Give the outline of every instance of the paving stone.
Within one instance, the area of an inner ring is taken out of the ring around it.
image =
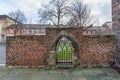
[[[114,70],[110,68],[98,68],[86,69],[88,68],[82,69],[53,69],[49,70],[36,68],[0,68],[0,80],[120,80],[120,74],[118,73]]]

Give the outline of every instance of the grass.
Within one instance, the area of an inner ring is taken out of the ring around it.
[[[70,49],[66,50],[64,50],[60,51],[57,55],[57,59],[60,60],[64,59],[68,59],[72,58],[72,50]]]
[[[64,47],[64,49],[63,49],[58,53],[57,54],[57,58],[58,60],[62,60],[67,59],[65,60],[72,58],[72,45],[70,43],[66,43],[64,44],[62,43],[58,45],[58,47],[63,48]]]

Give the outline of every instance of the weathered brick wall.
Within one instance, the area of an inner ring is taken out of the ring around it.
[[[15,39],[13,36],[9,37],[7,37],[7,66],[42,66],[46,65],[46,50],[47,52],[46,43],[46,37],[44,36],[24,36],[20,35],[22,36],[17,36]]]
[[[115,33],[116,37],[115,51],[115,62],[116,66],[120,67],[120,0],[112,0],[112,23],[113,29]]]
[[[81,33],[81,28],[47,28],[46,31],[47,40],[48,48],[51,49],[51,46],[55,40],[55,39],[60,32],[63,31],[67,33],[70,33],[73,37],[74,35],[74,37],[77,41],[79,46],[81,44],[83,37],[82,39],[83,35]]]
[[[114,61],[113,53],[111,52],[113,52],[114,42],[115,44],[114,40],[114,36],[84,36],[83,45],[82,43],[83,47],[82,45],[83,50],[83,54],[80,53],[79,55],[81,56],[80,62],[81,64],[81,66],[104,66],[109,65],[109,63]]]
[[[76,40],[79,46],[78,56],[78,60],[80,64],[80,66],[101,66],[109,63],[109,62],[114,60],[111,50],[113,49],[114,43],[114,37],[112,36],[101,36],[103,37],[97,36],[83,36],[81,33],[81,29],[79,28],[47,28],[46,31],[46,35],[33,36],[21,35],[16,37],[18,38],[11,37],[7,37],[7,66],[46,66],[47,64],[47,55],[48,53],[51,49],[52,45],[54,42],[56,38],[61,31],[63,31],[72,35]]]
[[[112,18],[113,30],[115,31],[120,30],[120,0],[112,0]]]
[[[115,65],[120,68],[120,31],[118,31],[115,36],[116,39],[115,40],[116,44],[115,42]]]

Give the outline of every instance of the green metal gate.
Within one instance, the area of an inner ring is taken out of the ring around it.
[[[57,57],[56,55],[56,60],[57,64],[60,63],[72,63],[72,61],[74,49],[70,40],[65,37],[61,37],[58,42],[57,45],[56,49],[56,53]]]

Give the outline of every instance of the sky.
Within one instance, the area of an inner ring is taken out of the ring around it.
[[[48,0],[0,0],[0,15],[7,14],[7,16],[9,12],[14,11],[18,9],[19,9],[24,12],[24,13],[26,16],[28,20],[28,23],[32,22],[33,23],[38,23],[39,18],[38,17],[38,9],[42,7],[42,5],[46,4],[50,1]],[[105,23],[106,22],[110,22],[111,20],[111,0],[84,0],[84,2],[90,6],[91,10],[91,14],[93,17],[96,25],[101,25]]]

